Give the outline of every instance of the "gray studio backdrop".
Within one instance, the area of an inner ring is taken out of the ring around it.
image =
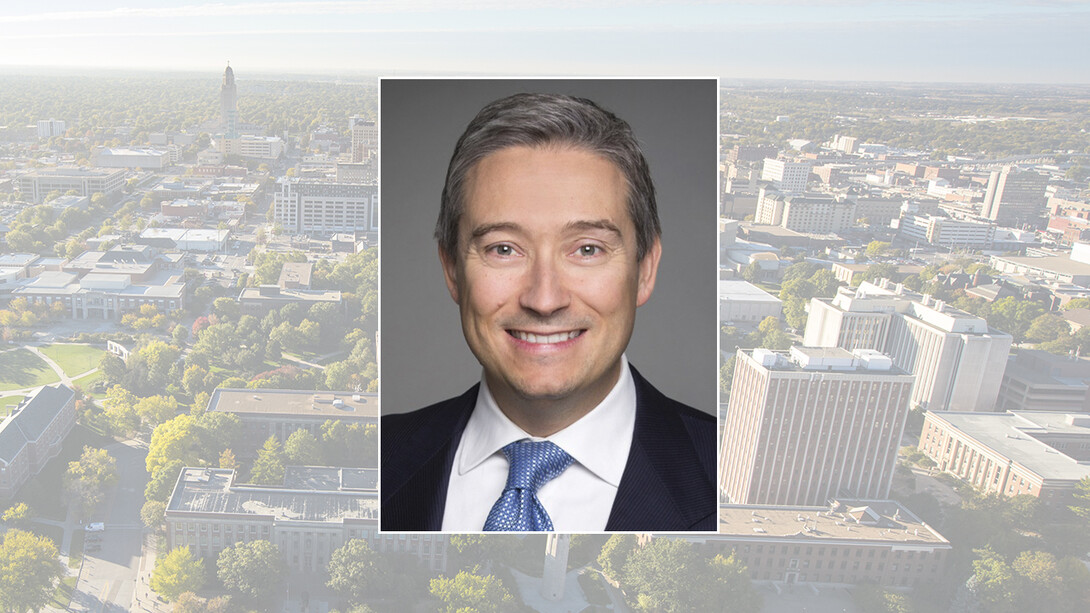
[[[552,92],[587,97],[629,122],[640,141],[651,168],[663,230],[663,252],[656,287],[650,301],[638,309],[634,333],[626,355],[648,380],[666,395],[715,415],[717,387],[717,205],[717,85],[714,79],[656,80],[610,80],[382,79],[380,85],[381,292],[380,297],[380,337],[381,411],[385,414],[411,411],[462,393],[480,379],[481,367],[464,342],[458,311],[445,286],[433,235],[446,169],[455,144],[467,124],[486,103],[517,92]]]

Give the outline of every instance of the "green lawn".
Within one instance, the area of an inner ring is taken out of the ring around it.
[[[74,376],[98,367],[99,363],[106,352],[102,349],[97,348],[90,345],[78,344],[54,344],[38,348],[41,352],[57,363],[68,376]]]
[[[92,392],[92,388],[96,382],[104,379],[105,375],[101,370],[97,371],[78,379],[73,380],[73,384],[77,386],[87,395],[100,400],[106,397],[105,393]]]
[[[25,396],[19,395],[0,397],[0,418],[6,417],[10,413],[10,409],[8,405],[16,405],[24,399]]]
[[[68,610],[74,592],[78,577],[74,576],[65,576],[58,582],[53,599],[48,605],[61,610]]]
[[[37,356],[22,347],[0,353],[0,391],[4,391],[39,386],[59,382],[59,376]]]
[[[74,530],[72,540],[70,545],[68,565],[71,568],[78,568],[82,562],[83,549],[84,549],[85,534],[84,530]]]

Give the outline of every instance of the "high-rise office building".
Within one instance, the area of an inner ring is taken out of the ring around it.
[[[350,117],[352,163],[358,163],[368,159],[377,152],[378,144],[378,129],[375,121],[358,116]]]
[[[792,347],[788,355],[764,349],[738,352],[724,428],[719,470],[721,490],[733,504],[821,505],[836,497],[887,498],[890,490],[898,446],[907,416],[914,377],[894,366],[892,360],[878,352],[863,350],[852,353],[840,348]]]
[[[802,193],[806,191],[806,187],[812,164],[808,161],[792,161],[770,158],[766,158],[763,163],[761,180],[770,181],[777,190],[790,193]]]
[[[761,189],[754,221],[759,224],[776,225],[795,231],[806,233],[829,233],[838,231],[852,226],[854,221],[855,202],[822,195],[805,196],[797,195],[786,195],[773,191]]]
[[[225,138],[238,138],[238,113],[237,104],[238,96],[235,78],[232,68],[228,65],[224,72],[220,93],[221,111]]]
[[[363,231],[378,231],[378,194],[376,184],[346,183],[292,179],[282,179],[274,196],[274,220],[282,225],[288,232],[324,234]]]
[[[865,282],[857,289],[842,288],[833,299],[812,298],[804,338],[805,345],[878,350],[890,356],[897,367],[917,375],[912,397],[913,406],[932,410],[993,411],[1012,339],[1009,334],[990,328],[985,320],[932,299],[887,283],[875,284]]]
[[[982,208],[982,215],[1004,226],[1020,226],[1028,224],[1036,227],[1040,225],[1046,214],[1046,189],[1049,178],[1045,175],[1031,171],[1022,171],[1012,165],[999,170],[991,172]]]
[[[38,138],[45,139],[64,135],[66,128],[66,122],[63,120],[49,119],[47,120],[39,120],[37,123],[37,128]]]

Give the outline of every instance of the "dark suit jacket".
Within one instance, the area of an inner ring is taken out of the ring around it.
[[[636,417],[631,449],[606,527],[606,531],[716,531],[717,494],[715,489],[716,425],[714,417],[665,397],[632,368],[636,391]],[[450,474],[456,449],[476,401],[479,384],[460,396],[411,413],[388,415],[381,419],[381,529],[385,531],[435,531],[441,529]]]

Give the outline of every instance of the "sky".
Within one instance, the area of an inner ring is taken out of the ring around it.
[[[333,75],[582,75],[715,76],[728,79],[1022,83],[1090,83],[1090,0],[744,0],[669,2],[653,0],[568,0],[554,3],[523,0],[225,0],[207,3],[200,0],[42,1],[7,0],[0,7],[0,71],[31,67],[55,69],[147,69],[169,71],[206,71],[230,61],[237,74],[275,72]]]

